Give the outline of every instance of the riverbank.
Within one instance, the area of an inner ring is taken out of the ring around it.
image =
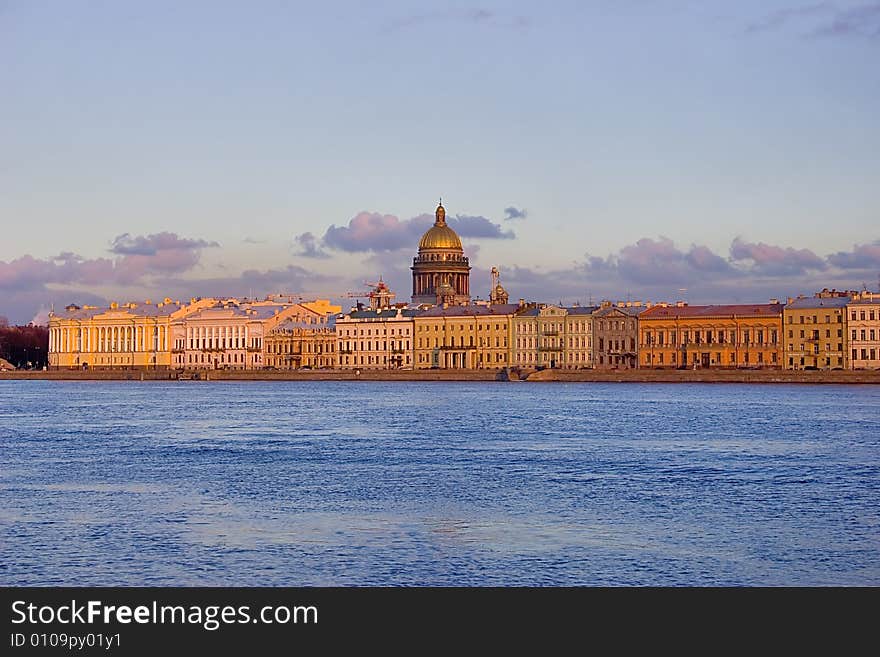
[[[179,373],[175,371],[104,370],[22,371],[0,372],[0,380],[129,380],[133,381],[184,380],[196,382],[207,381],[310,381],[328,380],[367,381],[494,381],[520,380],[532,382],[708,383],[867,384],[880,384],[880,370],[837,371],[741,370],[715,370],[709,369],[687,370],[566,370],[550,369],[534,372],[509,372],[505,370],[320,370],[276,371],[266,370],[244,371],[221,370]]]

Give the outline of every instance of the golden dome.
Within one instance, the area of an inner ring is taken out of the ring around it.
[[[441,204],[437,208],[435,212],[435,223],[422,237],[419,243],[419,250],[426,249],[443,249],[463,251],[461,242],[455,231],[446,224],[445,217],[445,210]]]

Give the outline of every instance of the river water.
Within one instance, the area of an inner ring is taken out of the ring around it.
[[[880,585],[880,386],[691,384],[324,382],[114,382],[0,381],[0,585]]]

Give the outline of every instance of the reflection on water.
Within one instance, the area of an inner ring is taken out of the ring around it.
[[[68,585],[597,584],[880,584],[880,389],[868,386],[808,386],[305,382],[183,383],[7,381],[0,390],[0,584]]]

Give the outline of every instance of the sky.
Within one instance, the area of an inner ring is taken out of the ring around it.
[[[52,306],[152,298],[287,293],[341,299],[383,276],[402,301],[411,295],[410,263],[440,197],[473,265],[471,293],[488,297],[491,267],[497,266],[511,298],[566,303],[632,299],[697,303],[758,302],[813,292],[824,287],[877,289],[880,258],[880,2],[652,1],[494,2],[165,2],[0,0],[0,313],[16,324],[43,319]]]

